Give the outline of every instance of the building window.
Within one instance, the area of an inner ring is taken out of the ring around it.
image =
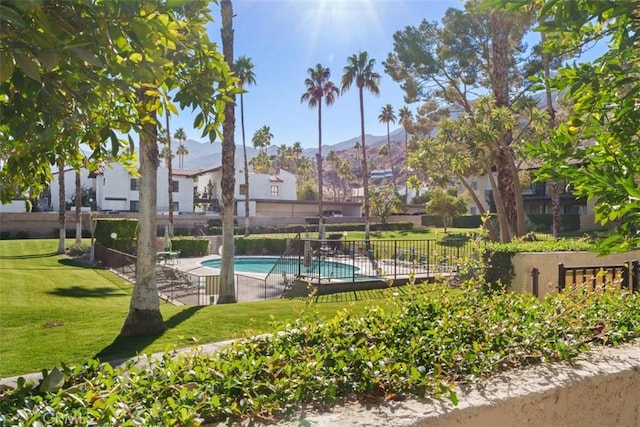
[[[477,208],[475,207],[470,207],[470,214],[473,215],[477,215]]]
[[[241,195],[246,195],[247,193],[247,187],[249,187],[245,184],[240,184],[239,189],[240,196]]]
[[[276,185],[271,185],[270,190],[270,195],[272,198],[276,198],[279,197],[279,187]]]
[[[138,212],[139,210],[139,201],[130,201],[130,211],[134,212]]]
[[[135,178],[131,178],[130,183],[130,190],[133,191],[139,191],[139,180]]]
[[[175,212],[179,212],[179,202],[173,202],[173,206],[172,210]]]
[[[478,188],[478,182],[474,180],[474,181],[471,182],[471,186],[474,191],[476,191]]]
[[[172,192],[175,193],[179,192],[179,181],[172,181]]]

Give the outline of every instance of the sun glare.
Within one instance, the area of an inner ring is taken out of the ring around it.
[[[315,2],[300,2],[304,7],[303,17],[299,30],[306,34],[307,44],[307,51],[310,59],[331,64],[334,60],[342,63],[345,58],[337,57],[337,52],[346,48],[353,49],[355,54],[358,50],[367,50],[366,41],[372,32],[382,31],[377,7],[374,0],[320,0]],[[320,46],[328,46],[329,51],[319,51]]]

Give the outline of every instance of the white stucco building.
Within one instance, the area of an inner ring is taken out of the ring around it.
[[[85,169],[81,169],[81,186],[93,189],[96,195],[95,202],[98,211],[138,211],[140,197],[138,189],[139,178],[133,177],[122,165],[115,163],[104,165],[98,172],[90,173]],[[189,171],[173,170],[172,175],[173,197],[173,209],[174,213],[183,212],[193,212],[193,172]],[[157,210],[159,214],[168,213],[169,209],[168,197],[168,169],[160,166],[157,173]],[[69,203],[75,193],[75,173],[73,169],[64,170],[65,178],[65,198]],[[58,194],[59,184],[57,171],[50,186],[52,211],[59,210]]]
[[[297,200],[296,191],[296,176],[284,170],[280,170],[277,175],[262,174],[251,171],[249,173],[249,210],[250,216],[256,216],[256,202],[261,200],[282,201],[293,201]],[[219,212],[221,204],[221,188],[222,166],[208,169],[192,174],[196,191],[195,212]],[[244,173],[242,169],[236,169],[234,196],[237,204],[237,210],[236,214],[241,216],[245,214],[245,197],[246,191]]]

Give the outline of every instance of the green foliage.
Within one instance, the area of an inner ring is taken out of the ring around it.
[[[297,187],[296,192],[297,200],[306,201],[315,201],[319,199],[318,194],[318,190],[315,181],[306,181]]]
[[[598,249],[602,253],[640,249],[640,235],[637,228],[640,223],[640,148],[638,141],[638,123],[640,116],[637,101],[640,97],[640,85],[637,78],[637,64],[640,59],[640,51],[637,46],[637,35],[640,30],[640,23],[634,16],[637,12],[637,5],[630,1],[581,0],[577,1],[546,0],[540,11],[539,21],[545,23],[538,29],[545,32],[548,42],[546,48],[553,52],[563,52],[580,49],[596,40],[607,39],[607,51],[591,63],[572,64],[562,68],[551,84],[554,90],[564,94],[571,107],[568,119],[552,132],[550,140],[543,144],[530,144],[529,151],[543,160],[537,175],[538,180],[565,179],[573,186],[574,195],[595,201],[595,218],[602,225],[613,222],[617,224],[617,233],[604,240]],[[516,7],[522,6],[521,2],[512,0]]]
[[[460,215],[453,217],[452,222],[452,227],[459,228],[479,228],[482,224],[482,215]]]
[[[536,231],[550,231],[553,223],[553,216],[550,214],[529,214],[528,219],[532,225],[532,229]],[[580,214],[562,214],[560,217],[561,229],[566,232],[575,231],[580,229]]]
[[[379,217],[382,223],[385,224],[392,211],[402,211],[405,209],[403,202],[394,185],[389,185],[381,187],[369,186],[369,193],[372,215]]]
[[[123,368],[115,368],[92,361],[72,369],[65,366],[58,370],[64,375],[64,383],[48,392],[40,392],[38,384],[21,380],[16,389],[8,391],[0,402],[0,411],[12,426],[45,419],[49,425],[113,424],[123,419],[137,420],[148,425],[186,425],[247,420],[289,413],[308,405],[321,407],[355,395],[386,398],[414,395],[420,397],[445,397],[457,403],[455,385],[488,377],[502,371],[532,364],[571,359],[595,345],[616,345],[636,338],[640,333],[640,295],[610,290],[599,293],[567,293],[540,301],[530,294],[484,293],[475,286],[453,295],[441,286],[429,285],[421,292],[417,286],[388,309],[372,306],[362,316],[345,309],[326,322],[296,320],[293,324],[275,325],[273,334],[258,336],[235,343],[214,354],[180,355],[170,352],[161,360],[149,362],[149,368],[137,368],[130,364]]]
[[[199,257],[206,256],[208,253],[209,242],[207,239],[183,237],[184,238],[171,238],[171,247],[173,251],[180,251],[180,255],[183,257]]]
[[[236,237],[235,240],[236,255],[280,255],[284,253],[286,249],[286,241],[282,238],[252,238]]]
[[[588,240],[561,239],[559,240],[535,241],[529,241],[515,240],[509,243],[501,244],[495,243],[487,245],[484,250],[483,255],[485,266],[485,282],[489,284],[492,288],[504,289],[509,287],[514,276],[514,268],[511,260],[514,254],[521,252],[543,252],[566,251],[593,251],[595,247],[594,243]]]
[[[104,247],[109,248],[128,253],[133,253],[133,249],[137,238],[138,219],[113,219],[99,218],[96,223],[95,234],[96,243]],[[115,234],[115,239],[111,236]]]
[[[91,246],[86,244],[73,244],[68,250],[69,255],[73,257],[81,257],[89,254],[91,250]]]
[[[465,246],[468,241],[470,240],[470,236],[466,234],[462,233],[452,233],[444,236],[438,243],[443,246],[454,247],[461,247]]]
[[[466,210],[466,203],[459,197],[453,196],[442,190],[438,189],[430,192],[430,199],[425,208],[427,213],[436,214],[441,217],[445,233],[454,216],[464,213]]]
[[[441,226],[443,222],[442,218],[438,215],[422,215],[421,218],[421,225],[427,227],[439,227]]]

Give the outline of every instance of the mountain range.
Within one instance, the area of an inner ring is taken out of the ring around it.
[[[184,156],[183,165],[185,170],[197,170],[213,168],[221,165],[222,151],[222,144],[218,141],[211,143],[204,143],[192,140],[186,140],[185,145],[189,154]],[[347,140],[331,145],[323,145],[322,149],[323,157],[331,150],[338,153],[352,149],[356,142],[360,140],[360,136],[356,136]],[[377,136],[366,134],[366,144],[368,149],[372,149],[387,143],[387,135]],[[403,128],[399,128],[390,133],[390,139],[395,142],[404,144],[405,133]],[[243,165],[243,153],[242,144],[236,144],[235,163],[237,167]],[[255,157],[260,151],[252,146],[248,140],[247,145],[247,155],[248,159]],[[318,148],[303,148],[303,155],[315,159]],[[276,154],[277,150],[277,146],[272,145],[267,148],[268,154]],[[174,167],[178,167],[178,159],[174,158],[173,163]],[[172,145],[174,153],[178,144],[174,141]]]

